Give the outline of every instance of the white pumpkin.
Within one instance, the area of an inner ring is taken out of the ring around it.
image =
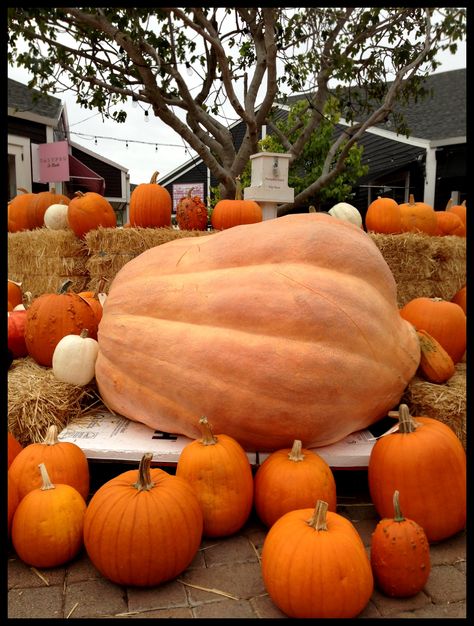
[[[344,202],[340,202],[333,206],[328,212],[332,216],[342,220],[348,221],[352,223],[361,228],[362,228],[362,217],[360,213],[357,208],[349,204]]]
[[[44,223],[47,228],[54,230],[58,230],[65,229],[69,228],[69,225],[67,215],[68,209],[68,205],[60,204],[51,204],[46,210],[44,216]]]
[[[53,373],[58,380],[78,386],[83,386],[91,382],[95,375],[95,365],[99,348],[98,343],[95,339],[88,337],[88,332],[85,328],[80,335],[66,335],[59,341],[53,353],[52,362],[52,369]]]

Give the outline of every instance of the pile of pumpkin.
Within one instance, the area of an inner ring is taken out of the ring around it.
[[[330,467],[316,452],[302,448],[301,441],[295,440],[292,448],[274,451],[253,473],[246,453],[236,440],[224,434],[214,435],[205,416],[198,421],[203,436],[187,444],[179,457],[175,475],[150,466],[153,454],[145,452],[137,470],[126,471],[105,482],[88,501],[90,479],[87,458],[76,444],[58,441],[56,427],[52,426],[43,442],[22,447],[9,435],[8,452],[8,532],[17,555],[28,565],[41,568],[59,566],[75,558],[84,546],[91,561],[104,577],[122,586],[154,587],[181,574],[194,559],[203,537],[224,537],[236,533],[245,523],[253,508],[269,530],[263,544],[261,563],[262,579],[273,602],[290,617],[355,618],[369,602],[375,583],[383,594],[396,598],[416,595],[426,585],[430,572],[430,543],[440,541],[464,529],[466,520],[466,455],[461,444],[449,427],[429,417],[412,417],[405,405],[400,405],[398,430],[377,440],[370,455],[368,475],[371,498],[381,518],[371,538],[370,560],[355,526],[336,511],[336,484]]]

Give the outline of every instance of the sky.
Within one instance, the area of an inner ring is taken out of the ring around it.
[[[138,106],[134,107],[129,103],[118,105],[116,109],[123,108],[127,113],[127,121],[122,124],[109,120],[102,120],[102,116],[93,110],[83,108],[78,105],[72,92],[52,94],[63,101],[66,107],[70,130],[70,139],[78,145],[93,151],[110,160],[128,169],[131,183],[136,184],[148,182],[155,171],[159,172],[158,180],[190,159],[195,153],[185,148],[185,144],[179,135],[153,115],[151,110],[146,123],[144,110]],[[447,51],[438,57],[441,62],[437,72],[466,68],[466,41],[458,43],[458,51],[453,55]],[[32,76],[26,69],[9,66],[8,77],[26,84]],[[187,80],[194,80],[182,68]]]

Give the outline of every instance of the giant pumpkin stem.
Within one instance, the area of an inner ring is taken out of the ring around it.
[[[394,521],[399,522],[403,522],[405,519],[402,514],[400,509],[399,498],[399,491],[395,489],[393,497],[394,517]]]
[[[316,507],[310,520],[307,520],[307,524],[313,528],[318,531],[327,531],[327,517],[328,503],[319,499],[316,504]]]
[[[202,435],[201,442],[204,445],[215,445],[218,441],[217,437],[214,436],[206,416],[202,416],[199,421],[200,430]]]
[[[399,419],[399,426],[398,433],[410,433],[415,431],[420,425],[410,414],[408,406],[405,404],[401,404],[398,411],[390,411],[388,414],[389,417],[395,417]]]
[[[292,448],[289,454],[288,453],[288,458],[292,461],[298,462],[299,461],[303,461],[305,457],[302,453],[302,444],[301,440],[294,440]]]
[[[47,471],[44,463],[40,463],[38,466],[41,474],[42,482],[42,486],[39,488],[42,490],[50,490],[55,488],[55,485],[52,483]]]
[[[50,426],[49,426],[45,436],[42,442],[45,445],[54,445],[58,443],[58,430],[57,426],[54,424]]]
[[[138,478],[137,482],[132,485],[139,491],[148,491],[152,489],[156,484],[151,480],[150,468],[150,464],[153,457],[153,454],[149,452],[143,455],[140,461],[138,473]]]

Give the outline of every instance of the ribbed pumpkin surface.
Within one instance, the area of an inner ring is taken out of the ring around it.
[[[395,280],[376,245],[367,234],[355,226],[329,216],[311,213],[292,215],[255,224],[239,226],[200,238],[183,238],[149,249],[125,265],[114,279],[105,305],[98,335],[100,349],[96,365],[96,379],[103,398],[110,408],[128,417],[159,429],[198,438],[197,417],[206,415],[215,430],[236,438],[248,450],[273,450],[291,446],[296,437],[307,447],[326,445],[376,421],[398,402],[403,390],[416,371],[420,356],[416,330],[398,314]]]

